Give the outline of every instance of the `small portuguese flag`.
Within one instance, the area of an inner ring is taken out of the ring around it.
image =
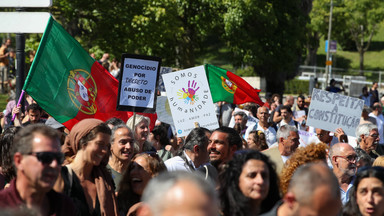
[[[23,88],[44,110],[69,129],[70,129],[79,121],[86,118],[96,118],[105,121],[112,117],[116,117],[126,121],[128,120],[128,112],[116,111],[116,107],[118,90],[118,81],[86,52],[77,41],[66,32],[63,27],[59,24],[51,17],[47,25],[34,60]]]
[[[248,102],[252,102],[256,103],[261,106],[264,104],[259,97],[260,90],[254,88],[243,79],[229,71],[215,66],[214,65],[206,64],[205,69],[208,80],[210,87],[211,92],[213,101],[215,103],[220,101],[224,101],[229,103],[238,104],[242,104]]]

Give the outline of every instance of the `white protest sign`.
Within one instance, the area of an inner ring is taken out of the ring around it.
[[[296,119],[298,119],[302,117],[303,116],[305,116],[305,111],[303,110],[298,110],[293,112],[295,120]]]
[[[172,115],[167,97],[165,96],[158,96],[157,99],[156,111],[157,115],[159,121],[172,125],[174,125]]]
[[[355,128],[359,125],[361,116],[362,110],[364,106],[364,101],[360,99],[326,91],[318,89],[313,89],[312,96],[307,119],[307,125],[326,130],[335,132],[337,128],[342,128],[346,134],[351,136],[355,136]]]
[[[198,123],[200,127],[204,127],[212,130],[219,127],[211,94],[205,71],[204,66],[200,66],[187,69],[162,75],[165,86],[168,99],[174,122],[178,136],[187,136],[191,130],[195,128],[196,123]]]
[[[147,112],[151,113],[155,112],[155,102],[156,98],[155,93],[156,85],[158,77],[158,73],[160,65],[160,59],[155,57],[143,56],[138,56],[126,54],[123,54],[122,66],[121,67],[122,74],[120,78],[119,87],[119,94],[117,110],[121,110],[143,112]]]

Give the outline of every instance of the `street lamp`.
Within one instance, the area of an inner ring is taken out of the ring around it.
[[[332,68],[332,62],[330,60],[330,49],[331,39],[332,23],[333,5],[333,0],[331,0],[329,21],[328,38],[326,57],[326,69],[325,67],[326,73],[326,80],[324,90],[328,84],[329,80],[329,70],[331,66]],[[328,65],[327,61],[330,61],[330,65]]]

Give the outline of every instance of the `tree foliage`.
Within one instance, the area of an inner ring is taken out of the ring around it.
[[[206,0],[188,1],[182,0],[159,0],[157,1],[145,0],[138,1],[134,0],[116,0],[112,1],[106,0],[57,0],[52,11],[58,18],[71,35],[80,38],[89,50],[92,46],[97,45],[103,50],[107,52],[113,53],[118,56],[122,53],[134,53],[146,55],[153,55],[162,57],[165,64],[183,68],[190,67],[195,65],[195,55],[201,42],[212,28],[215,16],[213,12],[215,8],[214,4],[210,1]]]
[[[250,1],[234,0],[224,0],[226,11],[223,15],[225,34],[229,46],[233,51],[235,63],[238,65],[243,64],[252,65],[258,74],[265,77],[267,82],[267,92],[273,92],[282,93],[284,89],[284,81],[294,77],[297,71],[296,69],[300,62],[300,56],[302,55],[305,41],[305,27],[308,20],[307,14],[310,7],[310,2],[299,0],[283,1],[285,0]]]
[[[340,2],[335,8],[335,17],[340,18],[343,22],[343,32],[348,31],[355,44],[356,48],[360,55],[360,70],[361,76],[364,68],[364,53],[368,50],[373,37],[377,32],[379,24],[384,20],[384,14],[383,1],[379,0],[361,0],[357,1],[353,0],[345,0]],[[336,34],[336,37],[342,37],[342,35]]]

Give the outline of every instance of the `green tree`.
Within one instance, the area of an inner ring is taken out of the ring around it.
[[[195,56],[200,44],[214,27],[215,19],[215,1],[201,0],[194,1],[182,0],[161,0],[157,1],[145,0],[137,1],[131,0],[56,0],[52,12],[61,22],[69,33],[80,41],[85,48],[90,49],[97,44],[104,51],[112,53],[117,56],[124,52],[148,55],[155,55],[163,58],[163,64],[168,65],[182,67],[180,68],[190,67],[195,65]]]
[[[308,13],[311,7],[311,1],[293,0],[289,1],[281,0],[251,1],[233,0],[224,0],[224,4],[226,8],[223,18],[225,27],[225,36],[229,46],[233,52],[235,62],[238,65],[244,64],[253,66],[256,73],[266,78],[267,87],[266,92],[284,93],[284,80],[291,79],[297,74],[297,68],[301,61],[301,55],[303,54],[305,45],[305,27],[308,20]]]
[[[307,24],[307,38],[306,45],[307,53],[306,58],[304,62],[305,65],[310,65],[317,66],[317,53],[319,46],[320,39],[327,33],[328,25],[330,4],[329,0],[314,0],[312,3],[312,9],[309,14],[310,20]]]
[[[360,75],[363,75],[364,65],[364,56],[365,52],[369,49],[372,38],[377,32],[379,25],[384,19],[384,8],[383,1],[379,0],[343,0],[339,5],[335,7],[335,13],[334,17],[341,18],[344,22],[343,29],[348,30],[355,44],[360,57]],[[342,37],[344,36],[336,33],[336,37]]]

